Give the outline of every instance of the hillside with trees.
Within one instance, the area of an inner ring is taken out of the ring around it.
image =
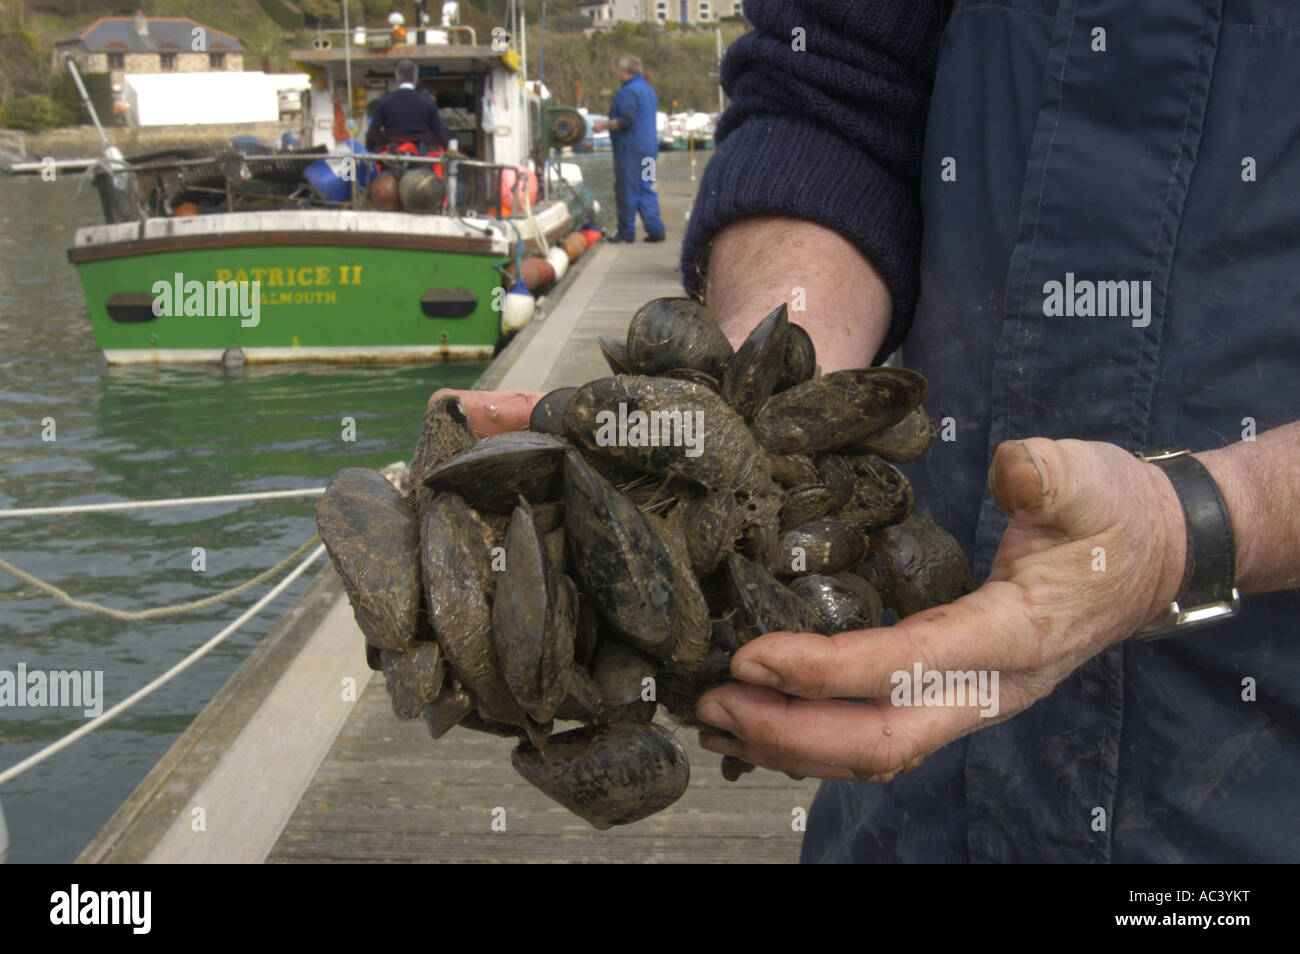
[[[149,16],[189,17],[237,36],[244,48],[244,69],[272,72],[292,71],[291,50],[309,46],[318,28],[339,28],[343,21],[340,0],[107,0],[0,0],[0,125],[32,130],[89,122],[65,72],[52,70],[52,45],[102,16],[126,16],[141,8]],[[543,31],[540,0],[522,2],[527,19],[530,80],[544,67],[546,83],[557,100],[605,112],[617,85],[614,62],[623,52],[639,55],[665,109],[717,110],[715,27],[722,26],[724,47],[748,29],[739,18],[692,28],[643,24],[622,24],[614,31],[586,36],[580,31],[591,22],[578,11],[577,0],[549,0]],[[349,23],[381,28],[393,10],[403,13],[409,27],[414,21],[413,3],[387,0],[349,0]],[[493,27],[503,25],[507,0],[461,0],[461,22],[474,27],[483,43]],[[88,78],[97,109],[108,103],[107,76]],[[435,21],[441,9],[440,0],[430,0],[428,8]]]

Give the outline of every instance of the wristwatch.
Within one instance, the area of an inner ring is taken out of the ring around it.
[[[1235,585],[1235,547],[1230,516],[1225,502],[1209,471],[1187,450],[1163,449],[1136,453],[1139,458],[1163,469],[1177,493],[1186,521],[1186,559],[1182,582],[1175,599],[1163,613],[1134,635],[1143,639],[1163,638],[1192,628],[1226,620],[1237,612],[1241,600]]]

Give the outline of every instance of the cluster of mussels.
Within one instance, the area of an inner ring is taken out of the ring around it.
[[[729,659],[741,644],[771,630],[831,633],[879,626],[886,610],[900,617],[956,598],[972,587],[970,570],[954,540],[931,522],[914,516],[911,485],[893,463],[916,459],[931,438],[920,373],[890,366],[819,374],[811,338],[778,307],[734,350],[701,303],[673,298],[652,300],[633,317],[626,341],[600,339],[614,376],[546,394],[532,414],[529,430],[477,439],[458,400],[442,399],[430,408],[410,466],[410,491],[404,496],[377,472],[354,468],[338,472],[316,506],[319,530],[351,600],[372,668],[382,671],[398,718],[423,717],[435,739],[457,725],[519,738],[512,764],[525,779],[599,829],[639,820],[670,805],[686,790],[688,757],[673,733],[651,721],[659,704],[688,725],[701,692],[730,680]],[[724,759],[723,773],[733,779],[748,765]],[[583,726],[553,734],[554,720],[575,720]]]

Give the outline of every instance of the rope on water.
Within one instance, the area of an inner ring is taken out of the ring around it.
[[[0,510],[0,518],[11,517],[24,517],[113,511],[160,507],[237,502],[311,496],[318,496],[324,493],[325,487],[194,497],[106,503]]]
[[[0,570],[36,587],[71,608],[99,614],[125,622],[131,622],[178,615],[203,609],[233,597],[275,576],[292,563],[321,538],[317,534],[279,563],[238,586],[196,601],[168,606],[151,608],[139,611],[122,611],[94,603],[76,599],[65,591],[36,577],[0,557]]]
[[[0,773],[0,786],[30,768],[44,761],[113,718],[178,675],[237,630],[281,593],[309,567],[326,550],[321,544],[278,584],[230,624],[170,669],[114,706],[75,730],[24,760]]]

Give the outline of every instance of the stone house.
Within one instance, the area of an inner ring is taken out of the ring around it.
[[[65,53],[70,55],[85,72],[110,72],[114,91],[120,90],[124,74],[222,71],[239,72],[243,71],[243,49],[237,37],[188,18],[174,17],[146,17],[138,11],[133,17],[101,17],[86,27],[54,45],[54,70],[61,70]]]

